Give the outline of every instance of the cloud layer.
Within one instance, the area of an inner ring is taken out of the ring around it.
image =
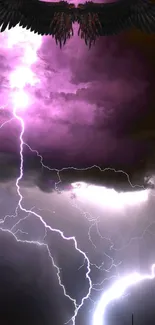
[[[132,175],[140,172],[144,173],[150,169],[150,164],[155,161],[152,155],[152,149],[154,145],[153,102],[153,60],[149,62],[151,38],[144,36],[144,40],[141,40],[141,34],[129,33],[114,37],[99,39],[94,47],[90,51],[76,35],[77,27],[75,25],[75,35],[61,51],[50,37],[41,37],[18,28],[2,34],[1,38],[0,89],[0,104],[5,107],[0,112],[1,124],[12,118],[12,110],[16,106],[19,115],[24,119],[25,127],[24,140],[34,149],[39,151],[43,156],[45,164],[53,168],[73,167],[84,168],[95,164],[104,168],[109,167],[117,169],[122,169]],[[20,125],[19,121],[12,120],[0,129],[0,149],[8,160],[11,154],[16,164],[19,157],[19,145]],[[25,160],[25,166],[38,165],[38,159],[34,164],[35,154],[26,146],[24,150]],[[24,92],[20,94],[16,91],[24,87]],[[144,44],[147,40],[147,51]],[[137,38],[135,43],[135,34]]]

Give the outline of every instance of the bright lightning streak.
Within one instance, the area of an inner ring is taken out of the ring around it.
[[[84,259],[87,263],[87,268],[86,277],[87,281],[88,279],[89,287],[87,295],[82,298],[81,303],[77,306],[76,300],[67,294],[65,287],[62,283],[61,280],[60,275],[60,271],[59,267],[55,264],[54,260],[51,254],[47,244],[42,243],[35,241],[31,241],[23,240],[24,241],[22,242],[36,244],[40,246],[46,246],[47,248],[48,253],[51,259],[53,266],[56,268],[59,285],[63,288],[64,295],[68,298],[74,303],[75,309],[74,315],[73,315],[71,319],[73,323],[74,324],[75,324],[75,320],[79,310],[83,305],[85,300],[89,297],[90,293],[91,293],[92,285],[91,279],[89,275],[91,271],[89,258],[87,257],[86,253],[79,248],[75,237],[74,236],[70,237],[66,237],[63,232],[58,229],[53,228],[46,224],[47,223],[43,220],[42,216],[31,210],[28,210],[24,208],[22,204],[23,198],[23,197],[20,191],[20,182],[23,176],[23,166],[24,162],[23,153],[23,148],[24,144],[23,137],[25,128],[23,119],[17,114],[16,108],[14,108],[13,111],[13,116],[19,121],[21,125],[20,142],[20,174],[16,181],[16,185],[18,196],[19,194],[19,199],[18,206],[22,211],[35,216],[39,219],[46,229],[47,230],[58,233],[63,239],[69,241],[73,241],[74,246],[77,252],[78,252],[83,255]],[[22,240],[20,240],[14,235],[17,241],[22,241]]]
[[[67,292],[61,280],[60,269],[55,263],[47,244],[43,242],[22,240],[17,237],[18,232],[25,233],[18,229],[16,231],[16,227],[23,219],[18,220],[14,225],[11,230],[5,229],[0,230],[10,232],[18,242],[23,242],[27,244],[33,244],[46,247],[49,256],[57,274],[59,284],[62,288],[64,294],[73,304],[75,308],[73,316],[71,318],[73,325],[75,325],[75,322],[78,312],[83,305],[86,299],[91,299],[90,296],[93,285],[90,276],[91,266],[95,265],[96,268],[101,268],[103,264],[99,267],[90,262],[86,253],[79,248],[75,237],[66,237],[63,232],[48,225],[44,220],[41,215],[31,210],[24,209],[23,198],[20,188],[20,181],[22,180],[24,171],[24,154],[23,149],[24,145],[27,145],[31,151],[35,152],[40,159],[41,164],[45,168],[52,170],[43,164],[43,158],[38,151],[32,149],[29,145],[25,143],[23,138],[25,130],[25,126],[23,118],[18,113],[20,109],[25,109],[29,104],[30,99],[24,89],[27,83],[33,86],[40,81],[34,75],[31,70],[31,64],[35,62],[37,58],[36,52],[41,44],[41,38],[36,39],[36,34],[35,36],[31,33],[26,33],[16,28],[15,30],[10,31],[8,35],[13,35],[14,37],[8,37],[8,48],[12,48],[16,43],[29,42],[29,38],[33,37],[31,42],[35,44],[34,48],[25,44],[25,48],[22,65],[11,74],[10,79],[10,87],[12,91],[13,114],[13,118],[3,123],[0,127],[1,129],[7,123],[15,119],[20,123],[21,131],[19,138],[20,142],[20,171],[19,176],[16,181],[16,186],[19,199],[16,211],[16,216],[19,209],[29,215],[33,215],[38,218],[45,228],[45,237],[48,230],[57,233],[66,241],[72,241],[76,251],[83,256],[84,261],[87,265],[86,279],[88,282],[88,292],[81,300],[81,302],[78,306],[75,298],[74,300]],[[103,319],[106,307],[112,300],[120,298],[129,287],[147,279],[153,279],[155,276],[155,265],[152,265],[152,275],[144,275],[137,273],[129,274],[128,276],[122,277],[113,284],[110,289],[103,293],[98,303],[93,316],[93,325],[102,325],[104,320]],[[94,195],[92,186],[86,186],[84,182],[80,184],[80,189],[78,189],[78,184],[72,184],[74,188],[74,192],[77,192],[83,196],[88,195],[90,200]],[[101,171],[112,170],[115,172],[123,173],[126,175],[131,187],[143,187],[137,185],[133,186],[127,174],[121,170],[117,171],[111,168],[107,168],[103,170],[97,166],[93,166],[90,168],[96,167]],[[59,180],[56,186],[61,182],[60,175],[61,170],[54,169],[56,170]],[[108,256],[111,260],[111,264],[110,268],[116,267],[112,258]],[[142,200],[143,201],[147,200],[147,193],[145,191]],[[116,193],[113,192],[115,201],[117,201]],[[105,191],[103,190],[102,196],[105,196]],[[68,167],[71,169],[76,169],[72,167]],[[85,187],[87,187],[87,191],[85,191]],[[4,219],[1,223],[4,223]],[[107,240],[111,240],[107,238]],[[90,227],[89,234],[90,234]]]
[[[61,282],[60,274],[60,270],[55,263],[47,244],[36,242],[31,241],[30,243],[36,243],[39,245],[45,245],[47,248],[50,257],[52,261],[52,263],[57,270],[57,273],[59,284],[63,289],[64,295],[71,300],[74,304],[75,308],[75,312],[72,318],[73,324],[75,324],[75,319],[77,315],[78,311],[82,306],[84,302],[89,296],[91,292],[92,287],[92,283],[89,275],[91,270],[90,269],[90,262],[87,256],[83,251],[78,248],[78,245],[75,237],[66,237],[63,232],[58,229],[53,228],[46,224],[46,223],[40,215],[30,210],[25,209],[22,205],[22,201],[23,199],[22,195],[20,191],[20,187],[19,183],[23,176],[23,162],[24,164],[23,157],[23,147],[24,143],[23,139],[24,131],[24,123],[23,119],[19,116],[17,114],[16,109],[14,109],[13,112],[14,117],[21,123],[21,127],[22,129],[20,135],[20,174],[16,182],[17,191],[19,196],[19,200],[18,205],[21,210],[27,213],[31,213],[31,214],[36,216],[41,221],[45,228],[57,233],[65,240],[69,240],[73,241],[74,246],[76,250],[77,251],[81,254],[83,255],[84,259],[87,263],[87,270],[86,277],[89,283],[89,289],[87,295],[82,299],[81,304],[77,307],[76,300],[72,298],[67,294],[64,286]],[[24,240],[23,242],[29,242]],[[18,241],[17,237],[16,238]]]
[[[74,314],[68,322],[71,320],[74,325],[76,317],[80,308],[83,306],[84,302],[90,295],[92,287],[92,284],[90,276],[91,269],[90,268],[90,262],[85,252],[80,249],[76,240],[75,236],[66,237],[63,232],[58,229],[53,228],[46,223],[42,217],[42,216],[31,210],[25,209],[23,205],[23,197],[20,190],[20,181],[22,180],[24,171],[24,163],[23,146],[27,144],[23,140],[25,130],[25,126],[24,121],[18,113],[18,109],[27,107],[29,98],[27,94],[25,93],[24,88],[27,83],[34,84],[33,81],[36,80],[33,75],[30,69],[30,65],[35,61],[33,61],[35,57],[33,54],[32,58],[32,62],[26,60],[27,64],[24,68],[20,67],[13,72],[10,77],[10,88],[14,91],[12,92],[13,112],[13,118],[17,120],[20,124],[21,130],[19,138],[20,142],[20,171],[19,176],[16,181],[16,185],[17,191],[19,198],[18,204],[16,208],[16,217],[18,209],[19,209],[29,215],[33,215],[38,218],[45,228],[45,234],[49,230],[53,232],[58,233],[64,240],[68,241],[72,241],[76,251],[82,255],[85,263],[87,263],[87,267],[86,278],[88,282],[88,291],[86,295],[81,300],[81,302],[78,306],[75,298],[74,300],[66,291],[65,287],[62,283],[60,274],[61,270],[56,264],[50,252],[49,248],[47,244],[41,242],[35,241],[22,240],[18,239],[17,234],[21,229],[17,229],[14,233],[13,230],[20,223],[21,219],[12,227],[11,232],[7,229],[1,229],[1,230],[10,232],[18,242],[23,242],[29,244],[35,244],[39,246],[44,246],[47,248],[48,254],[55,269],[56,269],[58,280],[59,285],[62,287],[64,295],[74,304]],[[26,58],[30,51],[26,51],[25,54]],[[37,153],[40,157],[42,162],[43,158]],[[4,221],[0,222],[4,224]],[[1,127],[7,123],[3,124]],[[28,146],[30,149],[31,150],[30,146]]]
[[[113,300],[121,298],[125,292],[128,288],[141,282],[145,280],[151,280],[155,278],[155,264],[153,264],[151,270],[151,274],[142,274],[135,272],[123,277],[122,277],[113,284],[107,291],[103,293],[97,305],[95,312],[94,312],[92,325],[104,325],[104,319],[103,319],[106,308]]]
[[[14,119],[14,117],[12,118],[11,119],[4,122],[0,125],[0,130],[2,128],[7,124],[13,121]]]

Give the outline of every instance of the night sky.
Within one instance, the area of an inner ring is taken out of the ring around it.
[[[154,248],[155,244],[155,190],[151,189],[146,180],[154,186],[155,150],[155,36],[148,36],[134,30],[123,33],[118,36],[100,38],[90,50],[86,46],[77,36],[77,26],[75,25],[73,38],[69,40],[63,49],[59,48],[51,37],[41,37],[17,27],[0,35],[0,208],[0,325],[62,325],[68,321],[68,325],[130,325],[133,312],[135,324],[155,324],[155,280],[146,280],[130,287],[122,293],[123,297],[113,300],[114,290],[111,297],[112,302],[101,308],[100,319],[94,320],[100,299],[104,293],[106,301],[109,291],[118,281],[117,294],[122,290],[124,276],[130,275],[135,271],[142,275],[151,275],[151,267],[155,260]],[[75,302],[79,305],[84,304],[79,310],[74,324]],[[56,275],[60,275],[61,287]]]

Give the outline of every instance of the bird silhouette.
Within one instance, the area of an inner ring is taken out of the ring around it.
[[[14,27],[18,24],[22,27],[41,35],[50,35],[55,38],[57,44],[61,46],[65,44],[68,39],[73,35],[73,25],[76,21],[79,25],[78,35],[85,41],[86,45],[90,47],[92,43],[95,43],[96,39],[102,36],[108,36],[118,34],[122,31],[135,27],[143,32],[150,33],[155,33],[155,4],[149,0],[120,0],[110,3],[102,3],[85,2],[84,4],[80,4],[76,6],[65,1],[55,2],[47,2],[36,0],[0,0],[0,19],[1,33],[7,28],[10,29]]]

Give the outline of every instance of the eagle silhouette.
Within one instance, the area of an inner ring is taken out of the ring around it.
[[[48,2],[36,0],[0,0],[0,31],[3,32],[6,28],[10,29],[14,27],[18,24],[22,27],[41,35],[50,35],[55,38],[56,42],[60,47],[66,43],[66,40],[73,36],[73,25],[76,21],[79,25],[78,35],[85,41],[86,45],[90,47],[93,42],[95,43],[96,39],[101,36],[106,36],[117,34],[124,30],[134,27],[144,32],[151,33],[155,33],[155,4],[148,0],[120,0],[110,3],[102,3],[104,4],[89,2],[85,2],[84,4],[80,4],[76,6],[65,1],[55,2]]]

